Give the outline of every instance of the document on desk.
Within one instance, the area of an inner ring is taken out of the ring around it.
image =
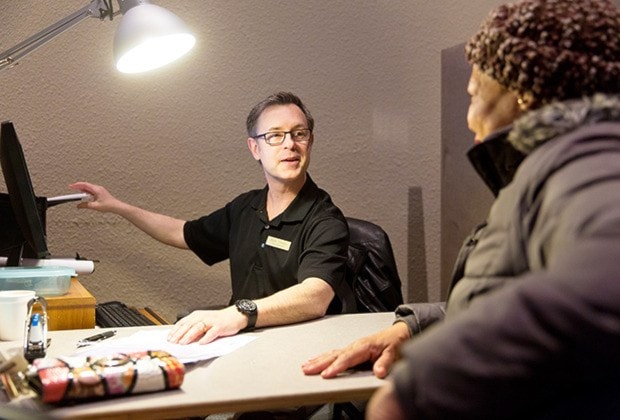
[[[145,350],[165,350],[185,364],[206,360],[222,356],[242,347],[258,337],[246,334],[219,338],[211,343],[205,344],[193,343],[184,345],[171,343],[166,339],[171,329],[150,329],[135,333],[128,337],[108,339],[76,351],[76,355],[86,356],[95,355],[100,356],[114,353]]]

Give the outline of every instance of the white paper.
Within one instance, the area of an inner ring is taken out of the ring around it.
[[[166,351],[177,358],[183,363],[190,363],[215,358],[229,353],[247,344],[258,337],[246,334],[227,337],[221,337],[210,343],[206,344],[193,343],[184,345],[172,343],[166,339],[171,329],[150,329],[148,330],[140,331],[128,337],[107,339],[100,342],[78,350],[76,354],[83,355],[105,355],[118,352],[124,352],[148,350],[161,350]]]

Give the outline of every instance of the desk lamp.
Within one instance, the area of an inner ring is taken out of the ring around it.
[[[117,0],[121,11],[114,11],[112,0],[91,0],[90,4],[77,11],[0,54],[0,69],[13,66],[23,57],[88,17],[111,20],[120,13],[124,16],[117,28],[114,40],[114,56],[117,69],[124,73],[138,73],[158,68],[173,61],[187,53],[194,45],[195,39],[181,19],[164,8],[152,4],[147,0]]]

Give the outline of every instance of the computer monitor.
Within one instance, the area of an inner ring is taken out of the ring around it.
[[[47,208],[47,201],[45,197],[36,198],[22,148],[12,122],[4,120],[1,124],[0,139],[0,163],[8,193],[0,195],[0,255],[7,255],[7,265],[19,265],[22,257],[36,258],[40,259],[49,256],[45,231],[45,215]]]

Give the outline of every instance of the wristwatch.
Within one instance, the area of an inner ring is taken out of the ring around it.
[[[247,299],[240,299],[235,302],[235,305],[238,311],[248,317],[248,322],[246,327],[241,331],[252,331],[255,326],[257,318],[257,306],[255,302],[251,300]]]

